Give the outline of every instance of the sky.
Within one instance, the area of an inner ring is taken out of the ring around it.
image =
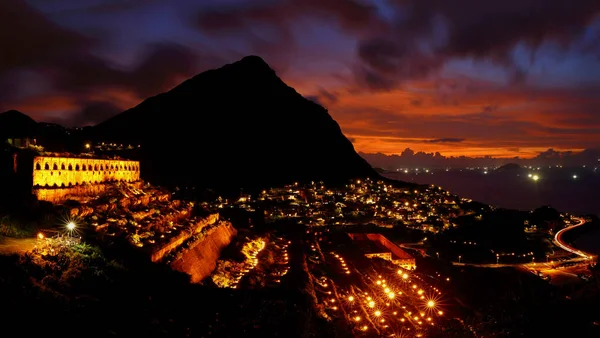
[[[363,153],[400,154],[407,149],[450,156],[533,157],[550,149],[561,153],[600,147],[600,0],[587,0],[243,0],[1,0],[0,9],[0,110],[17,109],[39,121],[57,122],[71,127],[95,124],[175,85],[199,72],[239,60],[246,55],[260,55],[289,86],[326,107],[358,151]]]

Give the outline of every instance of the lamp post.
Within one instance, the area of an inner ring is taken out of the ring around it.
[[[496,254],[496,262],[497,260],[496,264],[499,264],[499,254]]]
[[[461,258],[463,257],[459,255],[458,258],[458,262],[461,263]]]

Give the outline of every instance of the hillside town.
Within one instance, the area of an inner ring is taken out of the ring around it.
[[[262,210],[269,221],[291,217],[311,227],[328,226],[341,227],[362,224],[372,224],[383,229],[401,225],[412,229],[435,233],[457,226],[453,220],[460,216],[474,214],[478,208],[490,207],[474,203],[469,199],[461,198],[436,186],[421,186],[399,187],[381,180],[376,181],[367,178],[363,180],[353,180],[342,187],[328,187],[322,182],[313,182],[307,185],[295,184],[264,190],[259,195],[243,195],[237,200],[219,198],[209,205],[218,209],[236,207],[252,210]]]

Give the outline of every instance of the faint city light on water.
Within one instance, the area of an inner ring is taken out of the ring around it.
[[[577,179],[579,177],[577,175],[573,175],[572,177],[573,179]]]

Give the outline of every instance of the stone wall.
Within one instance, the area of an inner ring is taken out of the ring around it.
[[[85,184],[99,183],[113,181],[119,181],[134,182],[140,180],[140,166],[139,161],[93,159],[83,158],[49,157],[39,156],[34,158],[33,163],[33,186],[42,188],[47,187],[67,187]]]
[[[387,259],[407,269],[414,269],[416,266],[415,258],[399,247],[384,236],[377,233],[349,233],[348,235],[353,241],[369,240],[378,243],[381,248],[390,252],[388,257],[387,252],[365,254],[366,257],[375,256]]]
[[[73,200],[80,200],[89,197],[94,197],[102,194],[110,188],[110,184],[99,183],[101,184],[81,185],[63,188],[37,188],[32,191],[37,198],[37,199],[57,204],[61,204],[70,199]],[[134,183],[134,188],[141,188],[143,182],[138,182]],[[149,196],[141,196],[139,199],[149,198]]]
[[[237,233],[236,229],[228,222],[222,222],[221,224],[212,229],[207,233],[205,238],[196,245],[188,250],[179,258],[170,264],[173,269],[182,272],[186,273],[191,276],[191,283],[198,283],[210,275],[215,269],[222,250],[229,245]]]
[[[151,259],[153,262],[157,262],[161,260],[165,255],[178,247],[187,240],[194,235],[200,232],[207,226],[215,224],[219,219],[219,214],[215,213],[201,219],[200,221],[193,225],[193,230],[188,232],[182,232],[177,236],[173,238],[167,243],[159,248],[153,251],[151,255]]]

